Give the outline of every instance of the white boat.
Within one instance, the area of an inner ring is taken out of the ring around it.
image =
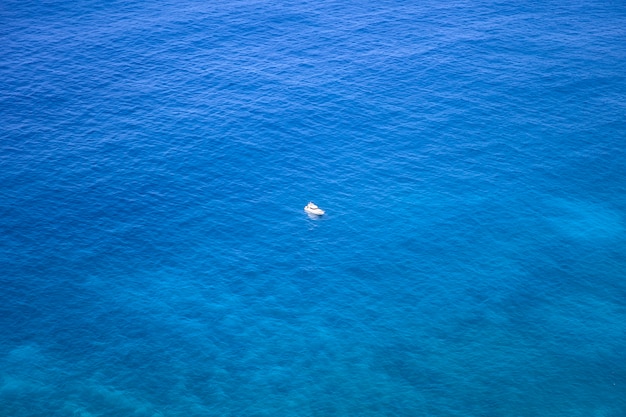
[[[321,209],[316,205],[312,202],[310,202],[304,207],[304,211],[311,214],[319,216],[325,214],[325,211]]]

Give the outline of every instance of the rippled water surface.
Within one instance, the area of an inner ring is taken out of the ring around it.
[[[21,2],[7,0],[0,9],[0,416],[468,416],[623,417],[626,411],[626,9],[620,2],[513,2],[428,0],[419,4],[397,1],[135,1]],[[311,199],[328,212],[322,218],[307,217],[302,208]]]

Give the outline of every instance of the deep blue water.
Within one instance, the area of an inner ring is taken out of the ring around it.
[[[9,0],[0,3],[0,416],[513,416],[622,417],[626,415],[626,6],[622,1],[397,1],[133,1],[21,2]],[[311,219],[301,209],[311,199],[328,212],[323,218]]]

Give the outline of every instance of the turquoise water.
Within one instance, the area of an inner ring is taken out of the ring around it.
[[[0,16],[0,416],[587,416],[622,417],[626,412],[626,8],[621,2],[443,2],[344,2],[180,1],[1,3]],[[321,218],[309,218],[302,209],[311,199],[328,212]]]

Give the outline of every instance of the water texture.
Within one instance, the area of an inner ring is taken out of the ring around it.
[[[440,1],[271,2],[266,0],[21,2],[6,0],[0,6],[0,416],[392,416],[623,417],[626,412],[626,7],[619,2]],[[311,199],[328,212],[322,218],[307,217],[302,208]]]

